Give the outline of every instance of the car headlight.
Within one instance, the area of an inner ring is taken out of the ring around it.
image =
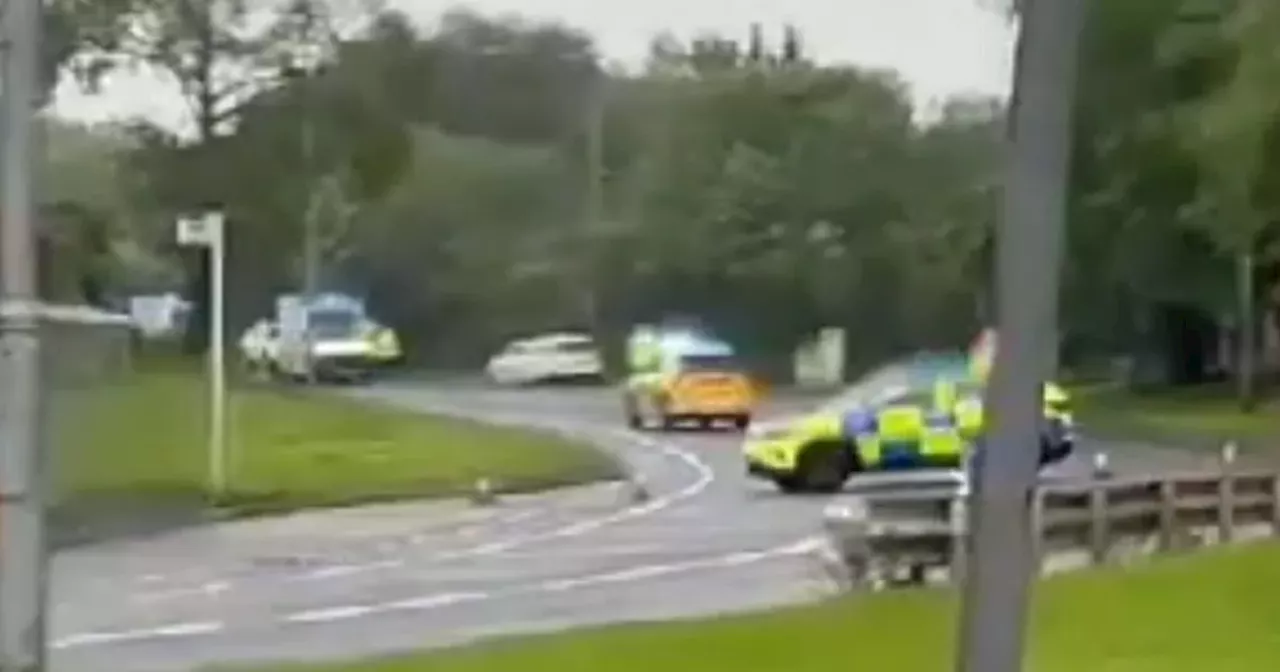
[[[747,432],[747,437],[751,439],[760,440],[774,440],[784,438],[791,435],[794,431],[794,426],[784,423],[773,423],[771,424],[753,424],[748,427]]]

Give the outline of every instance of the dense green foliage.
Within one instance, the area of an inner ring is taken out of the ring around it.
[[[402,330],[416,357],[436,364],[467,365],[511,333],[574,323],[611,335],[634,321],[676,311],[700,314],[770,362],[820,325],[850,326],[855,364],[912,348],[962,344],[987,317],[992,230],[998,211],[1003,122],[999,101],[956,99],[926,121],[895,74],[823,65],[793,30],[776,46],[754,29],[745,41],[710,35],[687,44],[661,36],[643,73],[611,73],[600,64],[589,36],[563,25],[450,14],[428,33],[393,12],[379,15],[358,35],[337,38],[320,0],[283,1],[273,21],[250,21],[236,0],[188,0],[178,3],[61,3],[59,62],[86,76],[139,59],[170,70],[191,104],[196,134],[183,138],[144,124],[88,144],[54,189],[76,259],[60,289],[107,298],[184,273],[197,296],[205,277],[199,260],[177,259],[164,224],[181,211],[217,204],[230,215],[233,325],[265,313],[273,294],[300,284],[303,217],[314,212],[321,232],[325,283],[368,295],[375,310]],[[1134,352],[1142,370],[1189,381],[1208,375],[1219,328],[1240,314],[1238,261],[1251,261],[1254,314],[1267,318],[1275,282],[1274,203],[1278,98],[1269,87],[1277,11],[1265,0],[1213,3],[1093,1],[1084,39],[1063,307],[1066,362]],[[142,16],[153,20],[126,40],[112,30]]]

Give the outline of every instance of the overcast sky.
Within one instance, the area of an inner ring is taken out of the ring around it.
[[[385,5],[403,10],[427,26],[449,7],[468,6],[485,13],[516,13],[535,18],[556,18],[592,33],[606,57],[630,64],[642,64],[650,38],[665,29],[685,38],[703,30],[744,37],[753,21],[763,23],[767,31],[790,21],[802,31],[809,54],[822,61],[839,61],[898,70],[911,85],[920,104],[958,93],[1005,94],[1009,87],[1013,32],[1003,17],[991,9],[991,0],[473,0],[466,2],[427,0],[383,0]],[[113,77],[102,94],[87,95],[70,86],[61,87],[55,108],[59,115],[90,121],[98,121],[144,115],[171,127],[190,127],[173,84],[148,72]],[[765,35],[776,42],[779,35]]]

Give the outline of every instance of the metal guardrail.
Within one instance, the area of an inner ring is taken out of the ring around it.
[[[1093,474],[1074,480],[1043,481],[1031,497],[1032,530],[1042,574],[1118,562],[1127,562],[1145,556],[1243,540],[1280,536],[1280,471],[1238,467],[1233,446],[1224,446],[1220,467],[1203,471],[1115,477],[1106,471],[1105,459],[1099,461]],[[839,578],[848,588],[865,587],[876,589],[897,585],[962,580],[967,552],[969,487],[962,473],[949,472],[931,477],[919,477],[898,487],[868,488],[846,503],[827,508],[824,521],[838,565]]]
[[[46,357],[46,383],[58,389],[100,386],[103,381],[133,368],[132,353],[133,323],[129,316],[100,310],[86,306],[43,304],[38,313],[42,331],[43,347]]]

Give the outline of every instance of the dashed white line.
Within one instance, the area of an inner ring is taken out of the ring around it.
[[[377,607],[370,605],[350,605],[337,607],[302,611],[287,615],[282,619],[286,622],[299,623],[312,623],[327,622],[352,619],[370,615],[378,611]]]
[[[225,624],[219,621],[203,621],[195,622],[170,624],[151,629],[111,632],[92,632],[79,634],[59,639],[52,643],[53,649],[64,649],[100,645],[140,642],[149,640],[204,636],[216,634],[226,629]]]
[[[232,589],[229,581],[215,581],[191,588],[186,588],[152,592],[147,592],[136,594],[134,599],[141,602],[156,602],[196,596],[213,597]]]
[[[386,560],[377,562],[347,565],[334,565],[322,568],[294,577],[286,577],[292,580],[319,580],[339,578],[381,569],[393,569],[401,565],[401,561],[395,560]]]
[[[376,614],[397,611],[421,611],[439,608],[465,602],[487,599],[491,596],[485,593],[474,592],[470,593],[448,593],[422,596],[408,599],[372,604],[346,605],[337,607],[307,610],[287,615],[282,618],[283,622],[300,624],[332,622],[366,617]]]
[[[795,543],[759,551],[745,551],[681,562],[634,566],[614,571],[543,582],[496,591],[429,594],[387,602],[344,605],[300,611],[280,617],[280,622],[298,625],[331,623],[368,617],[391,612],[424,611],[465,603],[539,594],[561,592],[610,584],[634,583],[659,577],[696,571],[734,568],[774,559],[811,554],[823,546],[820,538],[807,538]],[[81,633],[60,639],[52,645],[58,649],[140,642],[157,639],[214,635],[226,630],[227,626],[220,621],[173,624],[147,630]]]
[[[487,598],[486,593],[474,592],[466,593],[449,593],[437,595],[431,595],[390,602],[383,605],[387,610],[404,611],[427,610],[467,602],[482,600]]]

